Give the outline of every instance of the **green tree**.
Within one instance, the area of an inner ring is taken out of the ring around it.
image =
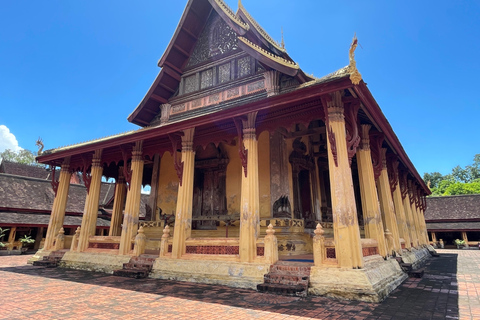
[[[468,183],[454,182],[448,186],[443,194],[443,195],[447,196],[448,195],[456,195],[475,194],[480,194],[480,182],[472,182]]]
[[[37,154],[29,150],[23,149],[17,152],[14,151],[10,149],[6,149],[5,151],[1,152],[0,153],[0,158],[9,161],[14,162],[31,165],[38,165],[35,160],[36,155]]]
[[[468,165],[463,168],[457,165],[457,166],[453,168],[451,174],[443,176],[439,172],[425,173],[423,177],[427,184],[430,183],[430,188],[432,192],[432,196],[446,196],[451,195],[474,194],[480,194],[480,154],[475,154],[472,165]]]

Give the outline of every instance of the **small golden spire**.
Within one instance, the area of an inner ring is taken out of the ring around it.
[[[238,0],[238,8],[242,8],[243,6],[242,2],[240,1],[242,0]]]
[[[356,67],[355,55],[354,53],[356,48],[358,44],[358,41],[355,32],[349,51],[349,66],[348,71],[350,74],[350,79],[354,85],[358,85],[362,79],[361,75],[358,71]]]
[[[283,32],[283,25],[281,28],[281,45],[282,49],[285,49],[284,35]],[[242,0],[238,0],[240,1]]]

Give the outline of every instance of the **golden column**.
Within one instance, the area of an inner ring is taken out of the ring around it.
[[[141,191],[143,174],[144,162],[142,155],[142,151],[143,139],[135,143],[132,152],[132,156],[129,189],[127,193],[124,216],[119,249],[119,255],[127,255],[132,249],[132,241],[137,234],[140,209]]]
[[[398,226],[395,214],[395,212],[389,180],[386,162],[386,148],[381,148],[381,153],[382,169],[379,177],[377,181],[377,187],[379,195],[380,204],[383,216],[382,217],[385,224],[385,228],[389,230],[392,234],[393,238],[393,248],[395,252],[401,254],[401,246],[399,236]]]
[[[121,226],[123,218],[123,211],[125,203],[126,193],[126,188],[125,179],[123,175],[123,166],[120,166],[118,172],[118,178],[116,182],[113,209],[111,221],[110,225],[109,236],[121,236]]]
[[[259,235],[259,191],[258,168],[258,142],[256,138],[256,132],[255,125],[257,112],[247,114],[246,120],[243,120],[243,145],[240,145],[242,157],[242,162],[244,165],[246,159],[246,167],[243,168],[241,184],[240,215],[239,254],[241,262],[252,262],[256,256],[256,241]]]
[[[411,217],[410,215],[412,226],[413,226],[412,231],[414,234],[414,246],[417,247],[421,244],[421,240],[419,234],[419,230],[418,221],[416,213],[415,202],[415,194],[413,190],[413,185],[411,180],[408,180],[408,195],[410,211]]]
[[[101,179],[103,171],[103,167],[101,161],[102,149],[94,151],[91,168],[90,179],[91,177],[89,188],[87,192],[82,220],[80,236],[77,251],[82,252],[88,248],[89,241],[89,237],[95,235],[96,226],[98,213],[101,184]],[[86,171],[88,168],[84,168]]]
[[[326,121],[327,133],[329,172],[331,190],[335,252],[339,267],[352,268],[363,268],[363,256],[354,194],[353,183],[346,142],[346,132],[344,110],[341,93],[336,92],[328,96],[323,97],[322,102],[324,106]]]
[[[177,167],[177,172],[181,172],[180,177],[180,184],[178,190],[176,212],[172,249],[172,258],[180,258],[186,251],[185,241],[191,234],[192,213],[193,199],[194,172],[195,164],[195,153],[193,149],[193,143],[195,128],[191,128],[183,131],[182,142],[182,162],[180,165],[175,162],[175,166]],[[176,153],[176,147],[172,152]]]
[[[70,158],[68,157],[64,159],[61,169],[56,194],[53,205],[45,240],[44,249],[49,250],[53,249],[53,245],[56,237],[59,231],[63,226],[65,216],[65,212],[67,203],[70,184],[71,173],[70,170]],[[53,167],[52,170],[56,170]]]
[[[430,243],[429,239],[428,232],[425,219],[426,201],[426,200],[425,196],[421,196],[423,197],[420,197],[420,204],[421,209],[420,210],[420,214],[422,225],[424,231],[424,235],[426,240],[426,244],[429,245]]]
[[[399,181],[399,177],[398,168],[399,164],[398,160],[396,156],[392,156],[389,160],[391,170],[390,175],[391,186],[393,189],[393,199],[399,234],[399,237],[404,239],[405,243],[405,248],[410,250],[411,246],[411,242],[406,218],[405,213],[405,209],[403,205],[403,200],[400,188]]]
[[[410,196],[409,192],[407,192],[407,193],[404,199],[403,198],[403,203],[409,224],[409,233],[412,244],[413,247],[417,247],[419,243],[418,241],[415,222],[414,220],[414,216],[412,210]]]
[[[371,125],[366,124],[362,124],[360,132],[361,134],[361,142],[356,154],[360,186],[362,207],[364,219],[365,233],[365,237],[377,240],[379,253],[383,257],[387,257],[387,250],[384,233],[383,225],[375,181],[371,155],[369,133]]]

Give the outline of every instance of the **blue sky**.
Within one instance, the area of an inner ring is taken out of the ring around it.
[[[480,104],[478,84],[480,73],[480,1],[340,1],[242,0],[243,5],[274,39],[280,42],[282,26],[287,51],[305,72],[320,77],[348,64],[348,49],[355,31],[361,45],[356,52],[356,65],[420,174],[437,171],[447,175],[454,166],[471,164],[474,155],[480,152],[479,134]],[[35,140],[41,135],[48,149],[93,139],[137,128],[126,119],[143,97],[159,71],[157,63],[171,38],[187,1],[63,1],[5,1],[0,4],[0,149],[15,146],[36,151]],[[238,1],[228,0],[227,4],[236,11]]]

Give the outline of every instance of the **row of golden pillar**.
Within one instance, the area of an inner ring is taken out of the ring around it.
[[[391,174],[397,175],[393,186],[387,170],[386,148],[381,148],[381,142],[379,146],[379,158],[381,169],[379,176],[375,179],[370,142],[370,133],[371,125],[360,125],[359,132],[361,140],[356,153],[365,230],[365,237],[377,240],[379,254],[384,257],[394,253],[402,255],[402,247],[400,239],[404,239],[406,249],[428,244],[428,237],[422,207],[417,205],[419,201],[411,201],[411,197],[418,196],[411,180],[407,189],[411,192],[402,195],[400,190],[397,167],[398,161]],[[329,97],[323,99],[327,129],[328,154],[332,202],[334,237],[337,263],[339,267],[354,268],[363,268],[363,259],[361,241],[359,230],[351,170],[348,151],[346,143],[347,139],[344,110],[344,105],[340,92],[335,92]],[[392,233],[391,244],[385,237],[385,233]]]
[[[408,193],[401,193],[397,176],[396,188],[392,189],[387,169],[386,148],[380,150],[382,168],[379,177],[375,179],[369,135],[371,125],[360,125],[361,144],[356,153],[360,181],[361,199],[365,225],[365,237],[375,239],[378,243],[379,254],[385,257],[394,251],[398,254],[402,254],[401,238],[405,240],[405,249],[428,244],[428,237],[421,207],[410,198],[417,196],[413,186],[409,180]],[[333,224],[337,266],[349,268],[363,268],[362,249],[348,148],[343,102],[341,94],[337,91],[324,99],[330,179],[332,198]],[[241,262],[253,262],[256,257],[256,242],[259,235],[259,192],[258,169],[258,148],[255,129],[256,113],[250,113],[242,121],[242,134],[246,166],[241,183],[241,198],[239,252]],[[142,177],[143,173],[142,142],[138,141],[133,147],[129,188],[128,193],[120,175],[116,188],[110,235],[118,235],[121,227],[121,237],[119,251],[121,255],[129,254],[132,248],[132,241],[138,229]],[[195,155],[193,144],[195,128],[183,130],[182,141],[182,174],[177,197],[177,205],[172,250],[172,258],[180,258],[186,251],[185,242],[191,235]],[[95,235],[102,171],[101,150],[97,150],[93,156],[90,187],[87,195],[77,251],[81,252],[88,248],[89,236]],[[60,175],[58,190],[54,202],[45,244],[47,250],[53,247],[55,235],[63,225],[70,178],[69,159],[65,159]],[[393,240],[389,244],[385,237],[386,229],[391,232]],[[121,219],[122,209],[125,193],[127,194],[123,220]]]
[[[250,113],[243,122],[243,143],[248,153],[247,160],[248,174],[242,176],[241,215],[239,247],[240,260],[251,262],[256,258],[256,243],[259,233],[259,198],[258,175],[258,156],[255,126],[256,113]],[[132,242],[137,232],[139,219],[141,190],[144,162],[142,156],[142,141],[135,143],[132,153],[130,180],[127,193],[121,168],[116,186],[113,211],[109,236],[117,236],[121,233],[119,251],[121,255],[129,254],[132,249]],[[191,236],[195,153],[193,149],[193,140],[195,129],[191,128],[183,131],[182,140],[182,178],[178,189],[176,214],[172,250],[172,258],[180,258],[186,251],[185,240]],[[90,173],[90,184],[87,193],[78,243],[76,250],[81,253],[88,248],[90,235],[94,237],[98,212],[99,199],[103,167],[101,161],[102,149],[94,152]],[[55,237],[63,226],[70,182],[69,159],[65,159],[60,173],[59,184],[53,206],[45,243],[45,249],[50,250],[54,248]],[[124,214],[122,220],[122,209],[126,193],[126,198]]]

